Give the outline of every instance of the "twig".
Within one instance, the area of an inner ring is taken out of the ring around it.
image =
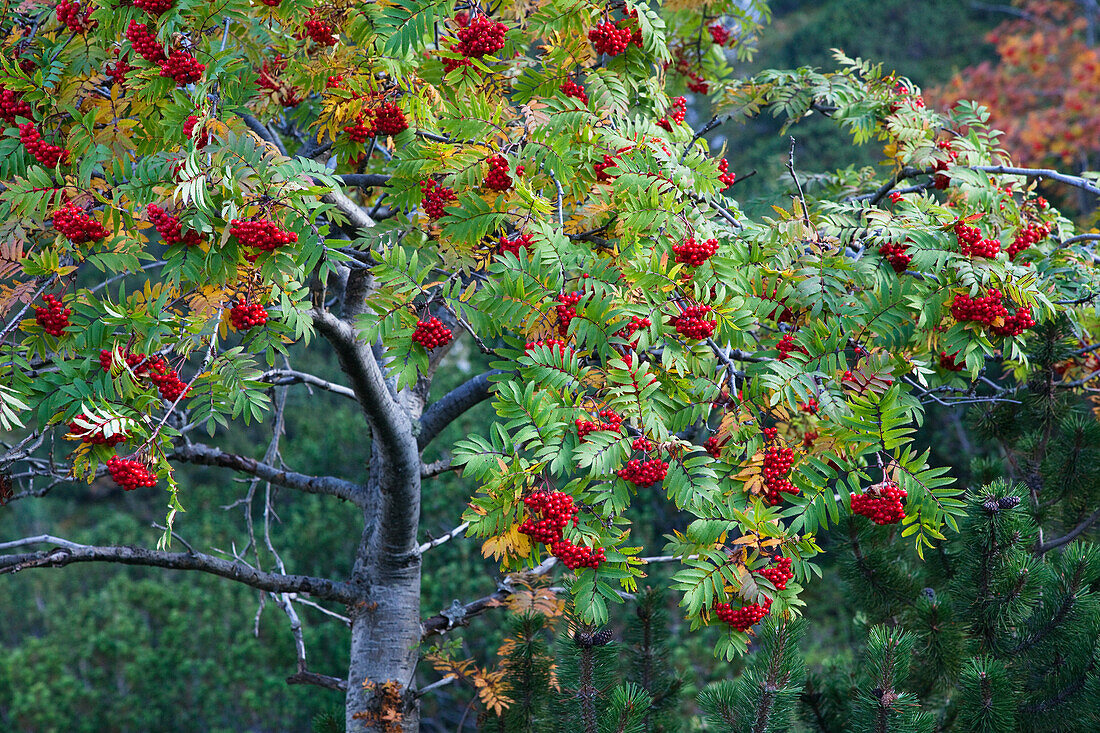
[[[801,202],[804,221],[808,228],[812,228],[808,213],[806,201],[801,185],[795,171],[794,160],[794,155],[796,142],[795,138],[791,135],[789,153],[787,161],[787,168],[797,188]]]
[[[464,522],[457,526],[444,535],[440,537],[420,545],[419,550],[421,554],[433,548],[443,544],[463,533],[469,526],[469,522]]]

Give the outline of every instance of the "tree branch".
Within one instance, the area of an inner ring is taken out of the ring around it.
[[[492,370],[471,378],[429,406],[420,418],[420,432],[418,436],[418,444],[421,451],[452,422],[465,412],[489,397],[490,377],[501,374],[502,370]]]
[[[182,570],[193,570],[220,576],[262,590],[273,592],[292,592],[349,604],[354,602],[356,596],[346,583],[311,576],[279,574],[265,572],[239,561],[231,561],[200,553],[172,553],[129,546],[89,546],[54,537],[37,537],[5,543],[5,547],[40,541],[63,545],[51,550],[20,554],[0,555],[0,574],[15,573],[29,568],[62,567],[75,563],[92,562],[104,562]]]
[[[457,627],[468,625],[471,619],[492,608],[502,606],[514,591],[510,578],[505,578],[494,593],[466,604],[455,600],[450,607],[431,617],[422,620],[422,640]],[[529,576],[540,576],[549,573],[557,563],[557,558],[550,557],[538,566],[524,575]]]
[[[1049,551],[1063,546],[1071,542],[1087,530],[1100,519],[1100,507],[1096,510],[1065,535],[1040,544],[1036,549],[1038,554],[1044,554]]]
[[[363,188],[381,187],[386,186],[391,178],[391,175],[381,174],[344,174],[336,177],[340,180],[347,186]]]
[[[321,200],[334,205],[347,219],[352,226],[359,230],[369,230],[375,226],[375,222],[366,211],[354,202],[343,192],[333,190],[321,196]]]
[[[253,476],[276,485],[309,493],[333,496],[361,505],[365,498],[362,487],[350,481],[330,476],[313,476],[290,471],[286,471],[245,456],[227,453],[215,447],[197,443],[179,446],[168,458],[200,465],[226,467]]]
[[[461,534],[469,527],[469,522],[464,522],[439,538],[435,538],[421,545],[419,549],[421,554],[452,539]]]
[[[314,685],[329,689],[346,692],[347,688],[347,680],[317,673],[306,670],[302,670],[286,678],[287,684],[296,685]]]
[[[1053,169],[1026,168],[998,165],[996,166],[971,166],[971,169],[995,174],[1014,175],[1042,178],[1048,178],[1080,189],[1100,197],[1100,188],[1083,178],[1062,173]]]
[[[356,396],[353,390],[345,386],[333,383],[311,374],[289,369],[275,369],[265,372],[259,379],[275,386],[295,384],[306,384],[355,400]]]

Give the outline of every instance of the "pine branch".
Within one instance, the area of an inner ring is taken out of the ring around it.
[[[178,447],[168,458],[200,465],[226,467],[261,479],[276,485],[308,493],[334,496],[362,506],[365,499],[365,495],[360,485],[339,478],[328,476],[314,476],[283,470],[246,456],[227,453],[215,447],[198,443],[192,443]]]
[[[6,543],[2,547],[13,547],[44,542],[62,545],[51,550],[0,556],[0,574],[9,574],[32,568],[61,567],[76,563],[103,562],[181,570],[192,570],[220,576],[264,591],[300,593],[327,600],[351,604],[356,596],[346,583],[317,577],[264,572],[237,560],[231,561],[200,553],[172,553],[129,546],[93,546],[80,544],[59,538],[39,536]]]

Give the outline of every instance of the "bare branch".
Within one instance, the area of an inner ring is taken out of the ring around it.
[[[442,536],[434,539],[421,545],[419,549],[421,554],[435,547],[443,544],[461,534],[469,527],[469,522],[464,522]]]
[[[490,377],[501,374],[502,370],[492,370],[471,378],[429,406],[420,418],[420,432],[418,436],[418,444],[421,451],[454,420],[471,408],[489,397]]]
[[[14,541],[6,545],[27,544],[31,540],[47,541],[62,546],[51,550],[0,556],[0,574],[13,573],[32,568],[61,567],[76,563],[103,562],[181,570],[193,570],[220,576],[262,590],[273,592],[292,592],[349,604],[355,601],[356,595],[348,584],[334,580],[309,576],[271,573],[260,571],[240,561],[231,561],[200,553],[172,553],[129,546],[89,546],[54,537],[44,540],[40,537]]]
[[[971,169],[995,174],[1016,175],[1039,178],[1048,178],[1080,189],[1100,197],[1100,189],[1083,177],[1068,175],[1052,169],[1012,167],[1008,166],[998,165],[996,166],[971,166]]]
[[[363,188],[382,187],[387,185],[391,176],[383,174],[343,174],[336,177],[340,180],[347,186]]]
[[[1044,554],[1049,551],[1063,546],[1071,542],[1087,530],[1100,519],[1100,508],[1098,508],[1064,536],[1056,538],[1044,543],[1040,543],[1036,550],[1040,554]]]
[[[227,453],[215,447],[196,443],[179,446],[168,458],[201,465],[231,468],[277,485],[313,494],[331,495],[358,504],[364,500],[364,493],[359,485],[343,479],[327,476],[313,476],[280,469],[274,466],[262,463],[250,457]]]
[[[286,678],[287,683],[293,685],[313,685],[342,692],[346,692],[347,688],[347,680],[317,673],[306,670],[302,670]]]
[[[331,191],[321,196],[321,200],[334,205],[347,219],[352,226],[359,230],[369,230],[375,226],[375,221],[370,217],[369,213],[362,208],[341,191]]]
[[[323,379],[312,374],[290,369],[275,369],[265,372],[259,379],[275,386],[295,384],[304,384],[322,389],[354,400],[356,396],[352,389]]]

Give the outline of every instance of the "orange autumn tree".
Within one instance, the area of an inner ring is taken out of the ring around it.
[[[939,103],[950,103],[959,98],[977,100],[989,108],[991,125],[1005,132],[1001,143],[1019,163],[1029,165],[1057,165],[1081,171],[1094,165],[1100,152],[1100,45],[1097,41],[1100,12],[1095,3],[1066,0],[1026,0],[1017,3],[1013,16],[987,35],[987,40],[995,46],[999,62],[986,62],[958,73],[948,84],[930,95]]]

